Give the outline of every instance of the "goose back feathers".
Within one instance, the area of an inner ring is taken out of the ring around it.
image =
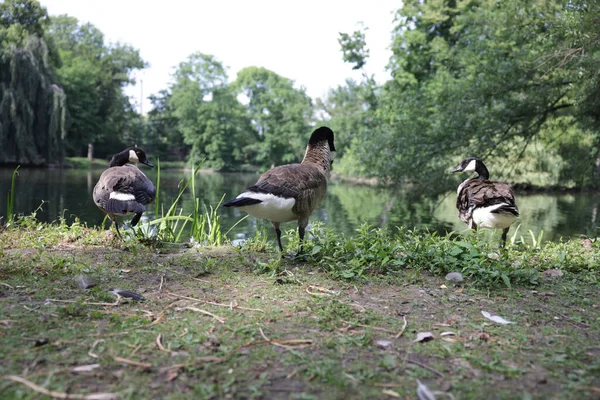
[[[120,236],[115,216],[121,216],[131,213],[136,214],[131,222],[132,226],[136,226],[145,210],[145,206],[154,200],[156,193],[155,186],[145,174],[132,164],[139,162],[149,166],[153,166],[147,159],[145,152],[138,148],[130,147],[112,157],[108,169],[103,172],[93,190],[94,203],[104,212],[108,215],[115,225]]]
[[[508,184],[489,180],[489,172],[481,160],[471,157],[462,161],[452,172],[477,172],[478,176],[466,180],[460,184],[457,190],[457,199],[456,206],[459,212],[459,218],[473,229],[482,228],[503,229],[503,245],[506,240],[506,235],[510,226],[519,215],[518,209],[512,189]]]
[[[236,198],[223,204],[226,207],[236,207],[255,217],[270,220],[277,234],[279,249],[283,251],[281,243],[279,223],[298,220],[300,241],[302,242],[309,217],[314,209],[326,194],[329,175],[335,149],[333,131],[325,126],[315,130],[311,136],[301,163],[278,166],[262,174],[256,183],[248,188]]]

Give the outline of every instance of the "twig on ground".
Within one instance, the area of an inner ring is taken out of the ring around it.
[[[0,282],[0,285],[2,285],[14,290],[14,287],[6,283],[2,282]]]
[[[270,339],[264,334],[263,330],[259,326],[259,330],[261,334],[265,341],[273,345],[284,348],[288,350],[303,348],[312,346],[313,342],[311,339],[298,339],[278,340]]]
[[[142,346],[142,344],[140,344],[136,346],[131,353],[130,352],[129,358],[133,357]]]
[[[102,339],[99,339],[95,341],[92,346],[88,352],[88,355],[91,357],[95,358],[99,358],[97,354],[93,352],[98,344],[102,342],[106,342]]]
[[[287,375],[286,374],[286,379],[290,379],[296,375],[298,370],[296,367],[292,372]]]
[[[162,276],[161,274],[161,279],[159,287],[159,292],[163,291],[162,290],[165,276],[164,273]]]
[[[383,389],[382,391],[382,395],[383,394],[393,397],[397,398],[401,398],[400,394],[392,390],[388,389]]]
[[[90,305],[111,306],[116,306],[120,304],[120,302],[121,296],[116,293],[112,293],[118,297],[114,303],[96,302],[84,302],[86,301],[81,302],[78,300],[70,300],[50,299],[46,299],[46,301],[64,303],[80,303],[86,305]]]
[[[322,297],[325,296],[331,296],[338,295],[338,293],[334,291],[330,290],[326,288],[314,285],[309,285],[306,289],[306,293],[310,294],[309,295]],[[311,290],[315,290],[316,292],[311,291]]]
[[[264,312],[264,310],[260,309],[250,308],[238,306],[237,304],[234,305],[230,304],[225,304],[194,298],[180,295],[170,292],[167,291],[167,294],[173,297],[175,297],[192,301],[208,304],[216,306],[231,308],[232,307],[235,309],[250,311]]]
[[[11,323],[17,322],[14,320],[10,320],[6,319],[8,320],[0,320],[0,325],[5,325],[3,326],[9,327],[13,324]]]
[[[156,339],[156,342],[158,346],[159,350],[170,353],[172,352],[172,350],[165,348],[162,343],[162,336],[163,335],[159,334]]]
[[[406,316],[403,316],[403,326],[401,330],[396,334],[394,338],[397,339],[401,337],[405,331],[407,326],[407,321]]]
[[[153,322],[149,324],[149,326],[153,326],[156,325],[162,321],[167,314],[166,312],[162,312]]]
[[[18,376],[10,375],[6,375],[1,377],[2,379],[20,383],[28,387],[38,393],[51,397],[61,399],[72,399],[95,400],[109,400],[116,399],[119,395],[116,393],[105,393],[77,394],[68,393],[51,391],[32,382],[24,378]]]
[[[375,326],[362,324],[358,323],[353,323],[349,321],[343,320],[343,322],[348,324],[365,328],[369,328],[375,330],[381,331],[393,334],[397,332],[388,329]]]
[[[200,309],[195,307],[187,306],[188,307],[183,307],[180,309],[187,310],[185,309],[201,313],[212,317],[218,321],[222,324],[226,323],[225,322],[225,319],[212,313],[205,310]]]
[[[149,369],[153,366],[149,363],[140,362],[120,357],[116,356],[113,356],[113,359],[118,362],[126,364],[135,366],[146,369]]]
[[[431,367],[414,360],[407,358],[406,361],[411,364],[416,365],[429,371],[443,378],[445,376],[442,373]]]

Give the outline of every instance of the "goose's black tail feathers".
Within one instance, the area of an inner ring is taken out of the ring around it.
[[[503,204],[502,206],[490,212],[495,213],[510,213],[518,217],[519,215],[518,209],[515,205],[507,204]]]
[[[256,204],[263,202],[262,201],[258,199],[246,197],[240,197],[242,198],[237,198],[229,201],[223,204],[222,205],[222,206],[227,207],[239,207],[248,206]]]
[[[145,211],[145,207],[141,204],[134,200],[129,200],[125,201],[116,199],[109,199],[105,204],[103,208],[109,213],[114,214],[123,215],[129,213],[133,213],[140,214]]]

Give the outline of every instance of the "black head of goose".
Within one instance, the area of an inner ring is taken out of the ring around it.
[[[519,215],[513,191],[508,184],[489,180],[489,173],[483,162],[479,158],[471,157],[464,160],[450,172],[477,172],[477,176],[466,180],[460,184],[457,190],[457,199],[456,206],[459,212],[459,218],[473,229],[481,228],[502,229],[502,246],[505,246],[508,231],[511,225]]]
[[[255,185],[248,188],[236,198],[223,204],[226,207],[236,207],[257,218],[267,219],[271,222],[276,233],[279,248],[282,253],[280,223],[297,220],[300,243],[300,248],[297,255],[302,254],[302,244],[309,218],[313,210],[326,194],[327,186],[335,151],[333,131],[327,127],[320,127],[312,132],[307,146],[304,157],[301,163],[278,166],[262,174]]]
[[[103,172],[93,190],[93,199],[95,204],[108,215],[115,225],[119,237],[121,237],[116,219],[116,215],[136,214],[131,222],[132,226],[136,226],[145,210],[145,205],[153,201],[157,192],[154,185],[143,172],[138,169],[135,163],[141,163],[150,167],[154,167],[148,160],[145,152],[137,147],[130,147],[112,157],[108,169]]]

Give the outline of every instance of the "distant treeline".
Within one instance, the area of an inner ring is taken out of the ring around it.
[[[260,168],[300,160],[309,133],[315,125],[326,123],[334,129],[339,156],[334,169],[340,174],[379,178],[382,183],[420,182],[441,187],[448,179],[448,169],[468,155],[484,158],[494,177],[524,184],[586,188],[600,186],[600,87],[598,61],[600,54],[600,3],[581,0],[565,1],[485,0],[461,2],[454,0],[406,0],[396,13],[396,27],[391,36],[392,55],[388,67],[393,79],[381,85],[364,72],[361,81],[351,81],[330,91],[326,98],[313,100],[291,80],[261,67],[246,67],[230,82],[222,62],[210,55],[197,52],[178,64],[170,86],[151,98],[153,109],[145,116],[138,115],[122,89],[133,82],[131,73],[146,66],[137,49],[122,43],[105,43],[102,32],[90,24],[82,24],[67,15],[49,17],[36,0],[6,0],[0,7],[0,163],[45,165],[64,163],[64,156],[85,156],[91,143],[97,157],[106,158],[122,147],[136,143],[163,160],[184,160],[221,170]],[[339,34],[342,58],[355,69],[364,70],[369,54],[366,31]]]

